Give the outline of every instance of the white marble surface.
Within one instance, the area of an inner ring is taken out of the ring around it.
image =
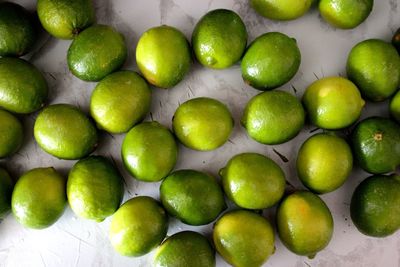
[[[316,8],[300,19],[289,22],[274,22],[260,17],[250,8],[247,0],[95,0],[98,22],[112,25],[125,34],[127,44],[129,48],[129,57],[124,68],[136,70],[134,51],[139,37],[148,28],[162,24],[172,25],[182,30],[189,39],[196,21],[208,11],[217,8],[228,8],[238,12],[247,26],[250,41],[260,34],[270,31],[280,31],[296,38],[302,53],[302,64],[296,77],[280,89],[294,93],[292,86],[297,89],[296,96],[301,97],[305,87],[318,77],[345,74],[345,64],[348,52],[357,42],[369,38],[389,39],[400,24],[400,8],[398,0],[376,0],[373,11],[367,21],[354,30],[346,31],[334,29],[322,21]],[[216,175],[230,157],[241,152],[252,151],[266,154],[280,164],[285,171],[288,180],[297,187],[301,188],[294,169],[296,155],[300,145],[307,138],[314,127],[307,125],[299,136],[284,145],[274,146],[261,145],[248,138],[243,128],[239,127],[239,118],[248,99],[260,92],[244,84],[241,78],[239,65],[223,71],[210,70],[194,64],[188,76],[175,88],[168,90],[154,89],[151,113],[154,120],[170,126],[173,113],[179,104],[193,97],[206,96],[217,98],[228,105],[235,119],[235,128],[229,142],[219,149],[211,152],[196,152],[182,147],[176,169],[193,168]],[[0,223],[0,266],[148,266],[153,253],[139,258],[122,257],[113,251],[108,239],[109,218],[101,223],[78,219],[68,207],[63,216],[56,224],[45,230],[28,230],[19,225],[10,214]],[[275,253],[264,266],[383,266],[388,267],[400,266],[400,237],[398,233],[384,239],[368,238],[356,230],[349,216],[349,203],[354,187],[368,175],[356,168],[348,180],[339,190],[322,196],[332,211],[335,225],[333,238],[328,247],[312,260],[292,254],[281,243],[277,237]],[[42,47],[29,56],[34,64],[44,72],[50,86],[50,103],[69,103],[77,105],[87,112],[91,92],[95,84],[81,81],[69,73],[66,62],[66,54],[70,41],[57,40],[45,35],[41,40]],[[53,166],[65,175],[74,162],[55,159],[41,150],[33,140],[32,127],[36,113],[23,118],[26,130],[25,144],[18,154],[3,162],[15,177],[34,167]],[[126,180],[126,185],[124,201],[136,195],[148,195],[158,198],[159,183],[147,184],[135,180],[123,170],[120,157],[120,146],[124,135],[113,136],[102,134],[100,146],[95,153],[114,157]],[[208,236],[212,234],[212,224],[201,227],[189,227],[171,218],[168,235],[184,229],[196,230]],[[363,115],[387,115],[387,102],[380,104],[368,103]],[[16,0],[33,11],[36,1],[31,0]],[[285,163],[273,152],[274,148],[288,158],[289,162]],[[263,213],[273,223],[274,208]],[[217,257],[217,266],[228,266],[221,258]]]

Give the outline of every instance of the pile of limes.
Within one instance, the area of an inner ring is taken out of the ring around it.
[[[44,151],[60,159],[78,160],[69,172],[67,179],[51,167],[30,169],[14,183],[7,171],[0,168],[0,216],[5,216],[10,209],[17,221],[26,227],[40,229],[49,227],[61,216],[67,203],[78,217],[100,222],[112,215],[109,239],[116,251],[125,256],[141,256],[158,247],[153,262],[154,266],[215,266],[215,250],[232,266],[260,266],[275,252],[275,235],[272,225],[260,211],[277,205],[276,226],[281,241],[291,252],[311,258],[328,245],[333,233],[333,218],[328,207],[318,195],[334,191],[345,183],[355,163],[373,176],[367,178],[355,189],[350,206],[351,218],[358,229],[366,235],[380,237],[390,235],[400,228],[400,178],[393,173],[400,164],[400,62],[400,33],[396,33],[391,44],[383,40],[373,39],[363,41],[352,47],[347,60],[347,77],[325,77],[314,82],[306,89],[301,101],[292,94],[274,89],[285,84],[293,78],[300,68],[301,52],[295,39],[278,32],[268,32],[259,36],[247,46],[247,29],[239,15],[230,10],[220,9],[210,11],[199,20],[193,31],[191,44],[180,30],[166,25],[150,28],[140,37],[136,50],[136,62],[141,73],[120,69],[128,56],[124,36],[111,26],[96,24],[94,9],[90,0],[37,0],[37,13],[43,28],[56,38],[73,39],[67,54],[68,67],[75,76],[86,81],[98,81],[90,100],[90,114],[94,122],[77,107],[69,104],[46,105],[48,90],[46,80],[37,68],[19,57],[31,51],[37,37],[37,30],[31,15],[22,6],[9,2],[0,2],[0,157],[7,157],[18,151],[23,142],[24,130],[17,114],[28,114],[38,111],[33,130],[35,140]],[[324,131],[307,138],[299,149],[296,164],[298,177],[308,190],[288,190],[284,172],[278,164],[266,156],[251,152],[234,155],[219,172],[220,179],[196,170],[174,170],[178,155],[178,141],[188,148],[199,151],[214,150],[224,145],[231,135],[235,123],[227,106],[218,100],[206,97],[193,98],[180,105],[171,119],[173,131],[155,121],[142,122],[150,110],[152,90],[148,84],[165,89],[173,87],[183,80],[192,65],[192,51],[198,62],[208,68],[225,69],[240,61],[243,80],[254,88],[264,91],[250,99],[244,108],[241,123],[250,138],[261,144],[269,145],[282,144],[296,137],[307,121]],[[160,202],[149,196],[134,197],[121,205],[124,191],[123,178],[112,162],[103,156],[90,155],[98,145],[98,129],[113,134],[126,134],[121,149],[121,157],[127,171],[140,182],[160,182]],[[333,26],[346,29],[354,28],[367,18],[373,7],[373,0],[320,0],[318,6],[322,17]],[[302,16],[313,4],[314,0],[251,0],[249,4],[260,14],[270,19],[291,20]],[[196,226],[215,222],[211,242],[203,235],[190,231],[177,233],[167,238],[169,214],[186,224]],[[375,102],[390,99],[391,118],[370,117],[358,122],[367,100]],[[237,206],[224,213],[228,206],[225,196]]]

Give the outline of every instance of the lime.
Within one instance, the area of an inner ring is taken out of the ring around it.
[[[268,92],[264,92],[253,97],[246,105],[241,121],[241,123],[251,138],[261,143],[270,145],[283,143],[295,137],[300,131],[304,125],[305,117],[305,112],[300,101],[295,96],[283,91],[272,91]]]
[[[151,122],[144,122],[132,128],[127,134],[122,144],[121,154],[125,166],[129,173],[137,179],[142,181],[151,182],[160,181],[170,173],[174,167],[176,163],[178,155],[178,147],[174,137],[168,128],[155,121]]]
[[[274,241],[274,232],[270,223],[263,217],[253,212],[244,210],[236,210],[224,214],[216,223],[214,227],[213,236],[215,247],[219,254],[230,264],[234,266],[260,266],[275,252]]]
[[[191,64],[191,52],[189,44],[185,36],[177,28],[164,25],[163,26],[155,27],[148,30],[140,37],[136,50],[136,61],[139,68],[148,82],[158,87],[165,88],[169,88],[174,86],[180,82],[188,72]]]
[[[373,0],[319,0],[319,10],[322,17],[330,24],[335,27],[343,29],[352,29],[356,27],[362,23],[368,17],[372,10],[373,6]]]
[[[215,252],[206,238],[202,235],[196,232],[188,231],[183,231],[175,234],[167,238],[157,250],[153,262],[152,266],[157,267],[166,267],[170,266],[179,267],[185,267],[189,266],[194,267],[215,267]]]
[[[254,153],[242,153],[244,154],[239,154],[230,159],[226,166],[220,170],[224,190],[227,195],[234,203],[240,207],[248,209],[261,209],[268,208],[274,205],[282,198],[286,183],[284,174],[281,168],[272,160],[260,154]]]
[[[196,25],[192,35],[192,43],[193,49],[198,61],[203,65],[207,67],[218,69],[228,68],[237,62],[242,56],[247,44],[247,34],[246,27],[238,14],[230,10],[222,9],[216,9],[205,14]]]
[[[0,2],[0,57],[11,56],[21,56],[29,52],[37,39],[37,33],[34,25],[33,16],[21,6],[15,3],[9,2]]]
[[[400,53],[400,27],[395,33],[393,36],[392,41],[392,45],[396,48],[399,53]]]
[[[255,11],[261,15],[267,18],[275,20],[293,20],[298,18],[304,15],[310,8],[315,0],[251,0],[251,4]]]
[[[149,252],[161,243],[166,235],[168,227],[168,218],[165,211],[157,201],[150,197],[144,196],[140,196],[131,199],[124,203],[117,211],[112,218],[109,235],[110,237],[111,243],[116,251],[122,255],[127,256],[140,256]]]
[[[131,71],[119,71],[109,75],[99,82],[92,93],[90,104],[90,108],[91,114],[99,127],[111,133],[121,133],[126,132],[143,119],[150,109],[151,101],[151,91],[144,79],[135,72]]]
[[[97,140],[98,138],[96,129],[89,119],[85,115],[80,109],[68,104],[57,104],[46,107],[37,117],[34,126],[34,137],[41,148],[48,153],[60,159],[78,159],[88,155],[94,150],[97,145]]]
[[[250,45],[245,53],[241,63],[242,76],[245,82],[257,89],[262,90],[270,90],[280,86],[292,79],[299,69],[301,60],[301,54],[295,39],[289,37],[283,33],[275,32],[269,32],[257,37]]]
[[[223,145],[228,139],[233,129],[234,121],[228,108],[223,103],[211,98],[201,97],[189,100],[179,106],[174,115],[173,120],[173,129],[176,136],[185,146],[195,150],[206,151],[215,149]]]
[[[352,220],[360,232],[368,236],[383,237],[390,235],[397,231],[400,227],[400,184],[399,177],[392,176],[376,175],[368,178],[361,182],[354,191],[351,202],[350,211]]]
[[[72,39],[78,35],[83,30],[91,25],[95,22],[95,13],[92,2],[91,0],[37,0],[37,10],[38,16],[42,25],[46,30],[48,32],[55,37],[63,39]]]
[[[331,239],[333,232],[333,219],[330,210],[322,200],[316,195],[307,191],[298,191],[286,197],[281,203],[277,211],[277,227],[280,239],[287,248],[296,254],[307,256],[311,258],[327,246]]]
[[[12,179],[6,170],[0,167],[0,219],[5,217],[7,215],[11,208],[11,198],[14,184]]]
[[[82,218],[93,220],[100,222],[115,212],[118,208],[121,202],[123,195],[123,179],[115,167],[105,158],[101,156],[90,156],[77,162],[72,168],[68,176],[67,189],[67,194],[69,205],[76,215]]]
[[[65,189],[65,180],[54,168],[48,167],[50,168],[39,168],[33,169],[27,172],[18,179],[12,194],[12,212],[19,223],[28,228],[41,229],[49,227],[57,221],[64,211],[67,200]]]
[[[163,205],[169,214],[176,217],[183,222],[190,225],[204,225],[214,221],[217,217],[226,207],[222,189],[214,177],[213,177],[201,172],[193,170],[180,170],[171,174],[165,178],[160,187],[160,198]]]
[[[350,81],[341,77],[327,77],[316,81],[307,88],[303,96],[303,103],[309,118],[312,123],[321,128],[326,129],[339,129],[347,127],[353,124],[360,116],[365,103],[365,102],[361,97],[360,92],[356,86]]]
[[[48,87],[45,79],[38,69],[28,62],[24,60],[15,58],[0,58],[0,107],[1,107],[15,113],[27,114],[36,111],[42,107],[47,98],[48,92]]]
[[[84,30],[74,39],[69,48],[67,58],[69,68],[74,75],[83,80],[88,81],[98,81],[121,67],[125,62],[127,55],[127,48],[126,48],[124,36],[113,28],[105,25],[94,25]]]
[[[370,39],[359,43],[353,47],[349,54],[347,61],[347,75],[358,87],[363,95],[368,99],[372,101],[382,101],[388,98],[395,93],[399,86],[400,82],[400,57],[396,50],[391,44],[381,40],[375,39]]]
[[[18,151],[22,144],[23,140],[23,127],[21,123],[15,116],[8,112],[4,110],[0,110],[0,123],[1,121],[0,128],[0,158],[6,157],[11,155],[17,151]]]
[[[400,126],[390,119],[378,117],[370,117],[360,122],[352,132],[352,144],[354,156],[361,168],[370,173],[377,174],[382,174],[393,171],[400,165]]]
[[[390,112],[392,116],[396,121],[400,123],[400,91],[398,91],[391,100],[389,108]]]
[[[331,192],[340,187],[346,180],[350,174],[353,166],[353,158],[350,146],[347,143],[344,139],[332,134],[321,133],[312,136],[303,143],[298,153],[297,160],[297,174],[304,185],[313,192],[321,194]]]

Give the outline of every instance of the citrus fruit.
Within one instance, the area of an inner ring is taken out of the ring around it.
[[[101,156],[90,156],[77,162],[69,172],[67,184],[67,195],[69,204],[71,208],[78,217],[93,220],[99,222],[103,221],[105,218],[113,214],[118,208],[121,202],[123,195],[123,179],[115,167],[105,158]]]
[[[352,133],[352,145],[354,156],[361,168],[370,173],[377,174],[382,174],[393,171],[400,165],[400,126],[390,119],[378,117],[370,117],[360,122],[355,128]]]
[[[209,223],[216,219],[219,214],[226,208],[222,189],[215,178],[211,176],[201,172],[193,170],[179,170],[171,174],[164,179],[160,187],[160,198],[163,205],[169,214],[176,217],[183,222],[190,225],[204,225]]]
[[[121,133],[126,132],[143,119],[150,109],[151,101],[151,91],[144,79],[135,72],[131,71],[118,71],[107,76],[98,83],[92,93],[90,104],[90,109],[92,117],[94,118],[99,128],[103,129],[111,133]]]
[[[238,14],[230,10],[224,9],[216,9],[205,14],[196,25],[192,35],[192,46],[197,59],[201,64],[207,67],[218,69],[228,68],[237,62],[242,56],[247,44],[247,34],[246,27]]]
[[[176,136],[182,144],[189,148],[202,151],[213,150],[223,145],[228,139],[233,129],[234,122],[230,112],[224,104],[215,99],[203,97],[199,97],[187,101],[178,107],[173,118],[173,129]]]
[[[400,123],[400,91],[398,91],[393,97],[391,100],[389,108],[391,116],[399,123]]]
[[[21,6],[15,3],[5,1],[0,3],[0,57],[11,56],[21,56],[29,52],[37,39],[37,33],[34,25],[33,16]]]
[[[255,10],[259,14],[267,18],[275,20],[293,20],[302,16],[308,11],[313,4],[314,0],[251,0],[251,5]]]
[[[5,217],[7,215],[11,208],[11,198],[13,190],[14,183],[12,179],[8,173],[5,169],[0,167],[0,219]]]
[[[280,86],[292,79],[299,69],[301,60],[301,54],[295,39],[289,37],[283,33],[275,32],[269,32],[257,37],[250,45],[244,55],[241,64],[242,77],[246,83],[259,90],[270,90]]]
[[[149,252],[160,244],[166,235],[168,227],[168,218],[165,211],[157,201],[150,197],[144,196],[139,196],[129,200],[122,205],[113,216],[111,223],[109,236],[113,247],[120,254],[126,256],[141,256]]]
[[[23,127],[21,123],[15,116],[8,112],[4,110],[0,110],[0,158],[6,157],[11,155],[17,151],[18,151],[22,144],[23,140]]]
[[[264,92],[253,97],[246,105],[241,121],[241,123],[251,138],[261,143],[270,145],[283,143],[295,137],[303,127],[305,119],[305,113],[301,103],[296,97],[286,92],[280,91],[271,91],[267,92]]]
[[[149,182],[153,182],[160,181],[170,173],[174,167],[176,163],[178,155],[178,147],[174,137],[168,128],[155,121],[151,122],[144,122],[134,127],[128,132],[123,141],[121,152],[124,164],[129,173],[138,180]]]
[[[163,25],[164,26],[155,27],[148,30],[140,37],[136,50],[136,62],[141,72],[149,83],[160,88],[169,88],[174,86],[180,82],[188,72],[191,64],[191,52],[189,44],[184,34],[174,27]]]
[[[0,107],[15,113],[27,114],[36,111],[42,107],[47,98],[48,90],[47,82],[39,70],[34,66],[25,60],[14,58],[4,58],[0,58]]]
[[[225,214],[215,223],[213,234],[213,240],[216,249],[225,261],[234,266],[260,266],[275,252],[274,241],[274,232],[270,223],[263,217],[253,212],[244,210],[235,210]]]
[[[400,27],[395,33],[393,36],[392,41],[392,45],[396,48],[399,53],[400,53]]]
[[[34,135],[35,139],[41,148],[48,153],[60,159],[78,159],[88,155],[94,150],[97,145],[98,138],[96,129],[92,123],[80,109],[68,104],[54,104],[56,105],[51,105],[42,110],[37,117],[34,126]]]
[[[277,227],[279,236],[284,245],[291,251],[299,255],[303,255],[312,258],[320,251],[326,247],[330,241],[333,233],[333,219],[330,210],[322,200],[316,195],[307,191],[298,191],[288,196],[282,201],[277,210]]]
[[[335,27],[343,29],[352,29],[356,27],[362,23],[368,17],[372,10],[373,6],[373,0],[320,0],[319,3],[319,10],[322,17],[330,24]]]
[[[64,211],[67,200],[65,189],[65,180],[54,168],[48,167],[50,168],[39,168],[33,169],[27,172],[20,177],[15,185],[12,195],[12,200],[11,205],[14,216],[19,223],[28,228],[41,229],[49,227],[57,221]]]
[[[327,77],[316,81],[307,88],[303,96],[302,100],[308,116],[312,124],[324,129],[339,129],[347,127],[353,124],[360,116],[365,103],[365,102],[361,97],[360,92],[356,86],[350,81],[341,77]]]
[[[358,185],[353,194],[351,201],[350,211],[352,220],[360,232],[368,236],[383,237],[390,235],[397,231],[400,227],[400,184],[399,177],[392,176],[376,175],[367,178]]]
[[[127,55],[127,48],[126,48],[124,36],[113,28],[109,26],[99,24],[90,27],[81,32],[72,42],[69,48],[67,56],[67,60],[69,68],[74,75],[79,78],[86,81],[99,81],[109,74],[120,68],[125,62]]]
[[[353,158],[350,146],[347,143],[344,139],[333,134],[319,133],[308,138],[302,145],[298,153],[297,160],[297,172],[298,176],[304,185],[313,192],[321,194],[331,192],[340,187],[346,180],[350,174],[353,166]]]
[[[215,254],[214,250],[206,238],[202,235],[196,232],[190,231],[184,231],[175,234],[166,239],[158,248],[155,254],[152,266],[157,267],[169,267],[167,266],[182,267],[190,266],[193,267],[211,267],[215,266]]]
[[[286,183],[284,174],[281,168],[272,160],[260,154],[254,153],[243,153],[237,155],[230,159],[226,166],[220,170],[224,190],[227,195],[234,203],[240,207],[248,209],[262,209],[270,207],[274,205],[282,198]]]
[[[350,52],[347,61],[347,74],[350,80],[354,82],[366,98],[372,101],[382,101],[388,98],[395,93],[399,86],[400,82],[400,57],[395,48],[391,44],[381,40],[375,39],[370,39],[361,42],[354,46]]]
[[[45,30],[55,37],[62,39],[72,39],[78,35],[83,30],[91,25],[95,22],[95,12],[93,7],[92,0],[37,0],[37,12],[41,23]]]

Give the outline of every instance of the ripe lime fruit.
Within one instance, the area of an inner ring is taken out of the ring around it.
[[[365,103],[365,102],[361,97],[360,92],[356,86],[350,81],[341,77],[328,77],[316,81],[307,88],[303,96],[303,103],[309,118],[312,123],[317,126],[324,129],[339,129],[347,127],[354,123],[360,116]]]
[[[280,91],[271,91],[269,92],[265,92],[255,96],[246,105],[241,121],[241,123],[251,138],[263,144],[281,144],[295,137],[303,127],[305,119],[305,112],[300,101],[294,96],[286,92]]]
[[[244,210],[236,210],[224,214],[215,224],[213,233],[213,237],[215,248],[225,261],[234,266],[260,266],[275,252],[274,241],[274,232],[270,223],[263,217],[253,212]]]
[[[168,218],[166,212],[157,201],[150,197],[144,196],[140,196],[131,199],[124,203],[117,211],[112,218],[109,235],[112,245],[117,252],[124,256],[141,256],[149,252],[161,243],[166,235],[168,227]]]
[[[398,91],[393,97],[391,100],[389,108],[391,116],[399,123],[400,123],[400,91]]]
[[[353,158],[350,146],[347,143],[343,138],[331,134],[321,133],[312,136],[303,143],[298,153],[297,160],[297,173],[303,184],[313,192],[321,194],[331,192],[340,187],[346,180],[350,174],[353,166]]]
[[[282,198],[286,183],[284,174],[281,168],[272,160],[260,154],[254,153],[242,153],[244,154],[239,154],[230,159],[226,166],[220,170],[224,190],[228,197],[240,207],[248,209],[262,209],[270,207],[274,205]]]
[[[293,20],[302,16],[309,10],[315,0],[251,0],[251,4],[254,9],[261,15],[267,18],[275,20]]]
[[[5,217],[7,215],[11,208],[11,198],[13,190],[14,184],[13,180],[5,169],[0,167],[0,219]]]
[[[21,123],[15,116],[8,112],[4,110],[0,110],[0,158],[9,156],[18,151],[22,144],[23,140],[23,127]]]
[[[170,214],[176,217],[183,222],[190,225],[204,225],[209,223],[216,219],[219,214],[226,208],[224,197],[222,189],[214,177],[198,171],[192,170],[180,170],[171,174],[165,178],[160,187],[160,198],[163,205],[168,212]]]
[[[230,112],[224,104],[212,98],[201,97],[189,100],[179,106],[174,115],[173,120],[173,130],[179,141],[189,148],[202,151],[213,150],[223,145],[228,139],[233,129],[233,125],[234,123]]]

